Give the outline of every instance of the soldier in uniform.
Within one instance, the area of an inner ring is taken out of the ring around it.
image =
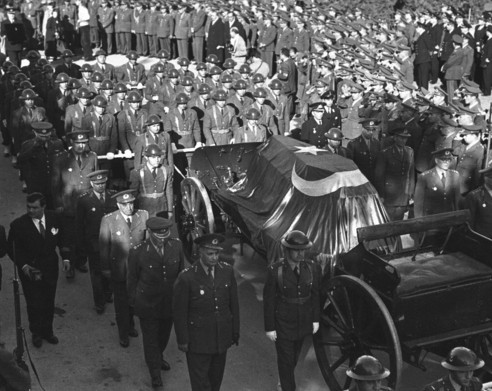
[[[108,79],[114,82],[116,80],[115,69],[113,65],[106,63],[107,53],[105,50],[99,49],[95,55],[97,60],[93,67],[95,72],[100,72],[104,77],[104,79]]]
[[[483,185],[472,191],[467,194],[465,200],[465,208],[469,209],[471,213],[471,218],[470,225],[472,229],[481,234],[492,239],[492,167],[488,167],[479,171],[483,178]]]
[[[93,297],[96,312],[100,314],[104,313],[106,303],[112,302],[112,291],[109,279],[102,275],[100,258],[99,253],[99,233],[103,216],[117,210],[116,202],[113,196],[116,192],[107,189],[108,174],[108,170],[98,170],[88,174],[92,189],[81,195],[78,201],[76,213],[77,241],[77,252],[86,256],[88,260],[92,287]]]
[[[324,105],[322,102],[315,102],[311,107],[312,117],[303,123],[301,127],[301,132],[300,136],[301,140],[312,145],[316,146],[318,148],[323,148],[326,146],[327,142],[325,135],[329,130],[328,124],[323,122],[324,112],[325,114]]]
[[[58,137],[63,140],[65,136],[65,113],[68,106],[75,103],[68,89],[69,76],[65,73],[59,73],[56,77],[55,82],[58,87],[48,92],[47,107],[46,105],[48,119],[52,122]]]
[[[449,169],[453,158],[452,150],[450,147],[432,152],[436,166],[433,168],[424,172],[418,176],[414,198],[414,207],[415,217],[419,217],[458,210],[458,203],[460,199],[460,193],[459,174],[457,171]]]
[[[241,127],[239,127],[234,136],[234,143],[258,142],[262,142],[266,141],[270,133],[268,129],[264,124],[260,124],[261,114],[256,108],[251,107],[247,111],[245,115],[246,119],[246,123]]]
[[[363,355],[356,360],[353,366],[346,371],[347,376],[353,379],[355,384],[346,391],[391,391],[391,389],[381,385],[381,381],[390,375],[390,371],[384,367],[378,359],[372,356],[367,355]]]
[[[170,50],[171,52],[170,40],[172,36],[174,31],[174,27],[175,23],[174,16],[170,14],[168,6],[163,6],[161,9],[162,14],[159,20],[159,24],[157,34],[159,42],[159,47],[161,51],[165,49],[170,59]]]
[[[88,131],[75,131],[67,135],[72,141],[72,149],[61,153],[55,157],[51,181],[55,209],[60,216],[62,226],[64,231],[65,243],[69,256],[70,268],[67,272],[66,277],[70,279],[74,278],[74,268],[84,273],[88,271],[85,260],[78,256],[76,250],[76,229],[75,218],[78,200],[81,195],[91,188],[90,181],[87,175],[92,172],[98,169],[96,154],[86,150],[88,141]]]
[[[174,284],[179,274],[184,268],[184,257],[182,245],[180,239],[170,238],[173,221],[159,217],[151,217],[146,222],[149,238],[140,244],[130,249],[128,260],[128,273],[127,280],[128,294],[130,306],[134,307],[135,315],[139,317],[142,336],[145,360],[149,370],[153,387],[162,387],[161,370],[170,370],[170,364],[162,357],[168,343],[173,323],[172,313],[173,293]]]
[[[363,102],[363,95],[364,87],[358,84],[353,83],[350,88],[351,96],[347,101],[348,107],[346,111],[342,115],[342,127],[341,129],[344,135],[344,137],[350,140],[354,139],[360,136],[361,132],[359,111]]]
[[[227,350],[233,344],[239,345],[239,307],[236,281],[233,269],[229,264],[219,261],[221,246],[225,238],[218,234],[208,234],[194,240],[199,247],[199,259],[191,266],[181,272],[174,286],[173,303],[173,312],[176,336],[179,349],[186,353],[187,362],[192,391],[212,390],[219,391],[222,381],[225,368]]]
[[[379,121],[373,118],[369,118],[361,120],[362,128],[362,134],[348,143],[347,148],[358,168],[368,179],[373,185],[375,182],[375,174],[376,158],[381,148],[380,143],[377,139],[376,136],[379,129]]]
[[[268,104],[272,104],[274,111],[274,119],[278,129],[280,135],[290,135],[290,116],[287,109],[287,97],[281,93],[282,87],[282,83],[276,79],[271,82],[269,86],[273,93],[272,98],[268,100]]]
[[[66,110],[65,117],[64,134],[66,135],[70,133],[75,130],[82,130],[82,119],[87,115],[91,113],[93,109],[91,103],[92,93],[86,87],[82,87],[77,90],[76,95],[78,99],[78,102],[68,106]]]
[[[311,247],[312,243],[306,235],[300,231],[294,230],[285,235],[281,242],[285,252],[285,257],[273,262],[267,271],[267,277],[263,293],[265,330],[267,338],[276,344],[277,361],[280,383],[282,391],[295,391],[296,387],[294,372],[305,337],[316,333],[319,328],[320,313],[319,286],[321,274],[321,268],[311,260],[305,258],[305,251]]]
[[[274,111],[271,106],[265,103],[267,98],[268,94],[265,88],[256,88],[253,93],[255,101],[247,108],[253,108],[257,109],[260,113],[260,118],[258,121],[258,123],[265,126],[268,131],[267,135],[279,135],[279,130],[276,122],[274,116]]]
[[[203,123],[206,109],[212,104],[210,98],[210,94],[212,90],[208,84],[202,83],[197,88],[198,95],[193,98],[188,102],[188,106],[196,113],[199,126],[200,130],[200,138],[195,140],[196,142],[196,147],[202,147]]]
[[[56,155],[64,151],[64,146],[62,141],[53,134],[53,124],[46,122],[33,122],[31,126],[34,132],[35,137],[23,143],[18,156],[18,163],[23,173],[23,177],[26,183],[28,194],[38,192],[44,195],[46,199],[46,204],[48,209],[53,209],[53,201],[51,185],[50,184],[53,167],[53,162]]]
[[[102,48],[108,52],[106,53],[112,54],[113,52],[114,21],[115,15],[114,8],[108,6],[108,0],[101,0],[101,7],[97,11],[100,27],[101,38]]]
[[[131,171],[134,167],[134,160],[131,153],[134,152],[137,138],[142,134],[145,133],[145,127],[148,117],[148,112],[140,107],[142,99],[140,95],[137,91],[131,91],[128,95],[127,101],[129,106],[117,114],[117,120],[120,145],[126,156],[124,163],[126,177],[128,180]]]
[[[260,37],[258,47],[261,52],[261,57],[264,62],[268,64],[269,68],[269,72],[268,77],[272,77],[274,70],[274,64],[275,42],[277,35],[277,29],[272,23],[272,17],[268,14],[264,14],[264,28]],[[304,48],[304,50],[308,48]]]
[[[393,130],[394,138],[394,144],[379,152],[376,159],[375,178],[375,186],[382,200],[391,221],[402,220],[414,193],[415,183],[414,151],[409,147],[405,145],[410,135],[406,129],[401,128]]]
[[[251,106],[254,102],[253,99],[246,95],[247,83],[243,80],[239,79],[234,81],[233,88],[235,93],[226,100],[227,105],[233,108],[238,121],[238,125],[242,126],[244,122],[244,117],[247,108]]]
[[[144,154],[146,157],[146,162],[139,168],[132,171],[130,175],[130,188],[136,191],[137,195],[137,200],[139,208],[147,211],[150,217],[154,217],[160,212],[167,213],[167,218],[172,220],[173,214],[174,201],[173,190],[173,168],[162,164],[162,151],[156,144],[152,144],[146,147]]]
[[[423,388],[423,391],[452,391],[459,390],[478,391],[482,390],[482,384],[480,380],[472,375],[474,371],[483,367],[484,365],[484,361],[478,357],[473,351],[465,347],[456,347],[451,350],[446,359],[441,362],[441,365],[448,370],[448,375],[435,381],[427,385]]]
[[[116,75],[117,81],[122,82],[126,84],[128,88],[144,88],[146,81],[146,75],[144,65],[137,63],[139,56],[136,51],[132,50],[128,52],[127,57],[129,61],[125,64],[121,66],[116,69]]]
[[[129,251],[133,247],[145,241],[146,223],[148,216],[147,210],[134,210],[134,199],[133,190],[126,190],[113,195],[117,202],[118,210],[106,215],[102,218],[99,236],[99,251],[102,274],[106,277],[111,279],[114,296],[114,304],[118,329],[120,346],[126,349],[129,345],[129,337],[137,337],[138,333],[135,328],[133,316],[133,309],[129,304],[127,285],[127,267]]]
[[[164,131],[170,134],[172,143],[179,149],[186,148],[194,148],[197,142],[201,142],[201,137],[199,124],[196,112],[188,107],[189,98],[187,97],[185,93],[179,93],[176,97],[176,108],[170,110],[164,122]]]
[[[164,87],[166,83],[165,76],[166,69],[163,63],[157,63],[153,68],[154,75],[148,77],[146,81],[145,87],[144,96],[148,101],[155,102],[164,100]]]
[[[238,127],[237,119],[234,113],[234,109],[226,105],[227,94],[224,90],[221,89],[214,91],[213,98],[216,103],[205,111],[203,131],[206,141],[206,146],[230,144]]]
[[[170,133],[166,131],[162,131],[162,121],[158,115],[153,114],[148,116],[148,119],[146,123],[147,131],[139,136],[138,137],[135,144],[135,166],[137,169],[144,165],[147,160],[144,153],[148,146],[154,144],[160,148],[162,153],[161,160],[161,164],[174,168],[174,159]]]
[[[126,97],[128,89],[124,83],[117,83],[114,88],[113,93],[110,100],[108,101],[108,105],[106,111],[117,118],[117,114],[121,112],[128,107],[128,103],[126,101]]]
[[[82,75],[82,77],[79,81],[82,87],[89,89],[91,88],[91,77],[94,70],[93,70],[91,65],[87,63],[85,63],[81,65],[81,67],[80,71]]]
[[[326,148],[328,151],[350,159],[352,159],[352,156],[348,149],[342,146],[343,136],[342,131],[338,128],[332,128],[324,135],[327,139],[327,143]]]
[[[55,76],[61,73],[66,73],[70,78],[80,79],[81,77],[80,66],[73,63],[73,54],[71,50],[67,49],[63,51],[61,56],[63,60],[63,63],[55,67]]]
[[[120,8],[116,11],[115,18],[115,25],[117,32],[116,40],[117,46],[117,52],[120,54],[125,54],[130,52],[132,47],[131,44],[132,39],[131,35],[132,25],[132,10],[128,6],[129,2],[127,0],[123,0]]]

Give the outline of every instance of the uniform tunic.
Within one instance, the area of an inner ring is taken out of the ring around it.
[[[164,131],[170,134],[172,143],[173,141],[178,148],[193,148],[197,142],[201,142],[201,134],[198,119],[195,111],[190,109],[184,109],[184,119],[178,108],[175,108],[170,110],[164,122]]]
[[[374,139],[370,139],[370,146],[368,147],[367,143],[363,136],[360,136],[355,139],[348,142],[347,148],[351,155],[353,160],[356,164],[361,172],[367,177],[369,181],[373,184],[375,183],[375,177],[376,159],[378,154],[380,150],[380,142]]]
[[[482,186],[468,193],[465,199],[465,208],[469,209],[471,213],[471,220],[470,224],[471,228],[479,233],[492,239],[492,197],[486,187]]]
[[[221,113],[221,110],[216,104],[206,110],[204,118],[204,125],[203,130],[207,146],[220,145],[228,144],[234,136],[234,134],[238,127],[238,123],[233,108],[226,106],[222,109],[223,113]]]

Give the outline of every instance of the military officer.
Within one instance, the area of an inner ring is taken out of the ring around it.
[[[90,90],[91,88],[91,78],[92,74],[94,71],[91,65],[87,63],[85,63],[81,65],[81,67],[80,71],[83,77],[79,79],[81,86],[86,88]]]
[[[353,366],[346,371],[347,376],[355,380],[355,384],[347,391],[382,391],[384,390],[391,391],[391,389],[381,385],[382,380],[386,378],[390,375],[390,371],[384,367],[378,359],[372,356],[367,355],[363,355],[356,360]]]
[[[267,338],[275,343],[277,354],[277,361],[280,383],[282,391],[295,391],[296,385],[294,374],[297,362],[305,337],[316,333],[319,328],[320,313],[319,292],[319,285],[321,274],[321,267],[305,257],[305,251],[312,247],[312,243],[306,235],[300,231],[294,230],[285,235],[281,243],[285,251],[285,257],[273,262],[267,271],[267,277],[263,293],[265,330]]]
[[[55,81],[56,85],[56,88],[49,91],[47,101],[47,107],[46,105],[48,119],[53,123],[57,136],[64,141],[65,135],[65,115],[67,107],[75,102],[72,97],[68,88],[68,84],[70,77],[65,73],[59,73],[56,77]]]
[[[237,119],[234,113],[234,109],[226,105],[227,94],[224,90],[221,89],[214,91],[213,98],[216,103],[205,111],[203,131],[206,141],[206,146],[230,144],[238,127]]]
[[[199,249],[199,259],[191,266],[181,272],[174,286],[173,305],[174,322],[178,348],[186,354],[187,361],[192,391],[199,391],[211,390],[219,391],[224,373],[227,351],[230,346],[239,342],[239,307],[237,289],[233,268],[225,262],[219,262],[219,256],[222,249],[221,245],[225,239],[221,234],[208,234],[194,240]]]
[[[359,84],[353,83],[350,88],[351,97],[347,101],[348,109],[342,113],[342,130],[344,137],[350,140],[354,139],[360,136],[361,132],[361,124],[360,120],[359,111],[363,102],[363,97],[364,87]]]
[[[235,132],[234,139],[234,143],[258,142],[262,142],[266,141],[269,134],[269,132],[266,126],[259,123],[261,116],[260,112],[255,108],[249,108],[246,113],[246,123]]]
[[[85,260],[78,256],[75,248],[76,244],[76,229],[75,218],[78,200],[81,195],[90,189],[90,179],[86,176],[90,173],[98,169],[97,156],[94,152],[86,151],[88,140],[88,131],[81,130],[70,133],[66,136],[71,139],[72,149],[61,153],[55,156],[51,181],[55,210],[61,215],[61,223],[64,231],[65,241],[69,255],[70,267],[65,276],[70,279],[74,278],[74,268],[85,274],[88,270],[85,264]]]
[[[201,136],[199,124],[196,112],[188,107],[189,99],[185,93],[179,93],[175,99],[177,107],[170,110],[164,122],[164,131],[170,134],[172,143],[179,149],[186,148],[191,148],[195,147],[196,143],[201,141]]]
[[[82,121],[84,117],[92,112],[92,108],[91,103],[92,93],[86,87],[82,87],[77,90],[76,96],[78,97],[78,102],[71,105],[67,107],[65,115],[64,134],[68,134],[75,130],[82,130]]]
[[[48,209],[53,209],[53,202],[52,191],[50,183],[54,160],[56,155],[64,151],[64,146],[62,141],[56,137],[53,131],[53,124],[46,122],[33,122],[31,126],[35,136],[34,138],[26,141],[22,144],[18,157],[18,162],[23,174],[27,187],[27,194],[38,192],[44,195],[46,199],[46,204]]]
[[[106,111],[117,118],[118,113],[119,113],[129,106],[127,102],[126,103],[126,98],[128,89],[124,83],[117,83],[114,87],[113,94],[108,102],[108,105]]]
[[[244,117],[248,108],[254,103],[253,99],[246,95],[247,84],[245,80],[239,79],[234,82],[233,87],[235,93],[228,98],[226,102],[228,106],[233,108],[238,121],[238,125],[242,126],[244,122]]]
[[[115,69],[113,65],[106,63],[107,55],[106,51],[100,48],[95,55],[97,60],[93,67],[95,72],[100,72],[104,77],[104,79],[108,79],[114,82],[116,80]]]
[[[276,79],[271,82],[269,86],[273,93],[272,97],[267,101],[272,105],[274,109],[274,119],[278,129],[280,135],[290,135],[290,131],[289,124],[290,124],[289,115],[287,108],[287,96],[281,93],[282,87],[282,82]]]
[[[127,280],[128,294],[130,306],[134,307],[135,315],[139,317],[142,334],[145,360],[149,370],[153,387],[162,387],[161,370],[170,370],[170,364],[162,357],[168,343],[173,323],[172,313],[173,293],[173,287],[178,275],[184,268],[184,256],[181,241],[175,238],[171,238],[171,231],[172,221],[159,217],[150,217],[146,223],[149,239],[130,249],[128,260],[128,273]]]
[[[132,247],[136,246],[145,240],[146,224],[148,217],[148,212],[143,210],[134,210],[134,199],[133,190],[126,190],[113,195],[117,202],[118,210],[106,215],[102,218],[99,236],[99,250],[102,274],[106,277],[111,279],[114,296],[114,304],[118,329],[120,346],[126,349],[129,345],[129,337],[137,337],[138,333],[135,328],[133,316],[133,308],[129,306],[127,286],[127,267],[129,251]]]
[[[469,209],[471,213],[471,218],[470,225],[472,229],[481,234],[492,239],[492,167],[488,167],[479,171],[483,178],[483,185],[472,191],[467,194],[465,200],[465,208]]]
[[[66,73],[70,78],[80,79],[81,77],[80,66],[73,63],[73,59],[74,55],[72,51],[68,49],[63,51],[61,56],[63,60],[63,63],[55,67],[55,76],[61,73]]]
[[[196,147],[202,146],[203,123],[206,109],[213,103],[210,98],[210,94],[212,90],[208,84],[203,83],[198,86],[198,95],[193,98],[188,102],[188,106],[196,113],[199,126],[200,130],[200,138],[196,140]]]
[[[174,204],[173,195],[173,168],[166,165],[161,165],[163,152],[156,144],[152,144],[146,147],[144,154],[146,157],[146,163],[139,168],[132,171],[130,175],[130,188],[137,192],[138,207],[148,212],[150,217],[154,217],[160,212],[167,212],[167,218],[171,219],[173,216],[173,208]]]
[[[375,185],[387,211],[391,221],[402,220],[414,193],[415,182],[414,154],[413,149],[405,145],[411,134],[404,128],[393,130],[394,138],[394,144],[379,152],[376,159],[375,178]]]
[[[302,141],[315,146],[318,148],[325,148],[327,141],[325,136],[325,133],[329,131],[328,123],[323,123],[324,108],[324,104],[321,102],[316,102],[311,107],[312,113],[312,117],[303,123],[301,127],[301,133],[300,137]]]
[[[116,201],[112,196],[117,192],[107,189],[106,185],[108,180],[108,170],[98,170],[88,174],[92,189],[81,195],[78,201],[76,213],[77,241],[77,252],[84,255],[88,258],[94,303],[96,312],[100,314],[104,313],[106,302],[112,302],[112,292],[109,279],[102,275],[99,253],[99,234],[101,223],[103,216],[117,210]]]
[[[354,139],[349,141],[347,145],[347,148],[359,169],[373,185],[375,182],[374,172],[376,164],[376,158],[381,148],[380,143],[376,138],[380,122],[374,118],[369,118],[361,120],[362,128],[362,134]]]
[[[268,96],[266,89],[261,87],[255,89],[253,93],[254,101],[248,108],[253,108],[257,109],[260,113],[260,118],[258,121],[258,123],[265,126],[268,130],[268,135],[279,135],[279,130],[275,118],[274,111],[270,105],[265,103]]]
[[[472,375],[474,371],[483,367],[484,365],[484,361],[478,357],[473,351],[465,347],[454,347],[449,353],[446,359],[441,362],[441,365],[448,370],[448,375],[424,387],[422,391],[449,391],[462,390],[477,391],[482,390],[482,384],[480,380]]]
[[[117,53],[122,54],[128,53],[131,49],[132,38],[131,34],[132,26],[132,9],[128,8],[129,2],[125,0],[121,2],[121,7],[118,8],[115,14],[115,21],[116,39]]]
[[[153,114],[148,117],[147,123],[146,121],[147,132],[138,136],[135,145],[135,166],[137,169],[146,163],[146,158],[144,154],[145,151],[148,146],[154,144],[158,146],[162,151],[161,164],[173,168],[174,164],[174,159],[171,138],[167,131],[162,131],[162,121],[158,115]]]
[[[449,169],[453,158],[452,150],[450,147],[432,152],[436,166],[435,167],[422,173],[418,177],[415,190],[414,201],[414,207],[415,217],[420,217],[440,213],[448,212],[457,210],[460,197],[459,174],[457,171]]]
[[[164,64],[158,63],[153,67],[154,75],[148,77],[146,83],[145,87],[144,96],[148,101],[156,101],[164,99],[164,86],[166,82],[165,78],[165,74],[166,70]]]
[[[115,12],[113,7],[108,7],[108,0],[101,0],[101,6],[97,12],[100,25],[101,39],[102,47],[106,49],[109,54],[112,54],[113,50],[114,23]],[[101,50],[97,51],[100,52]]]
[[[338,128],[331,128],[325,135],[326,139],[327,137],[327,142],[326,149],[331,152],[347,158],[352,159],[352,157],[348,149],[342,146],[343,136],[342,131]]]
[[[116,69],[116,77],[118,82],[122,82],[126,84],[128,88],[144,88],[147,79],[144,66],[141,64],[137,63],[139,56],[136,51],[130,50],[127,55],[128,61],[127,63],[121,66]]]

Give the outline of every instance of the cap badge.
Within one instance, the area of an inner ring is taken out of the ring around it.
[[[219,243],[218,239],[213,239],[212,242],[213,246],[214,245],[220,244]]]

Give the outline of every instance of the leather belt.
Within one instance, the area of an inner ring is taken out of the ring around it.
[[[98,137],[93,137],[93,139],[100,141],[108,141],[109,139],[109,137],[103,136],[96,136]]]
[[[140,194],[140,197],[156,199],[157,198],[164,196],[164,192],[160,192],[162,193],[154,193]]]
[[[190,131],[176,131],[177,134],[182,135],[189,135],[193,133]]]
[[[311,297],[311,295],[308,296],[300,298],[289,298],[282,296],[282,301],[291,304],[303,304],[307,302]]]
[[[225,134],[230,132],[230,130],[228,129],[218,129],[216,130],[212,130],[212,133]]]

